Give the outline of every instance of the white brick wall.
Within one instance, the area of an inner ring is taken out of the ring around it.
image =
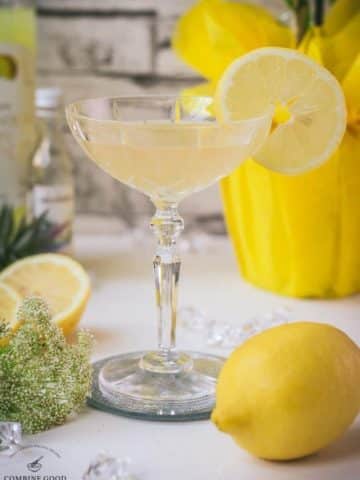
[[[76,72],[91,72],[95,74],[110,73],[119,73],[128,75],[145,74],[153,74],[154,58],[152,47],[154,24],[154,19],[153,15],[145,16],[139,16],[127,18],[120,15],[112,15],[99,18],[92,16],[58,17],[54,16],[40,17],[38,26],[41,39],[46,37],[46,42],[39,42],[39,67],[41,71],[56,73],[67,71]]]
[[[38,24],[39,38],[39,54],[38,58],[39,84],[44,85],[58,85],[64,89],[66,103],[80,98],[129,94],[174,93],[199,81],[198,75],[179,61],[170,49],[170,38],[177,16],[193,4],[193,0],[38,0],[39,20]],[[127,189],[103,173],[86,159],[70,135],[67,135],[69,148],[75,163],[78,200],[78,209],[83,212],[93,212],[131,217],[132,212],[148,212],[151,208],[142,195]],[[207,214],[222,211],[217,188],[212,188],[185,201],[183,207],[187,215]],[[278,11],[283,8],[283,0],[261,0]]]
[[[126,13],[133,12],[155,12],[161,15],[178,15],[193,4],[193,0],[37,0],[37,4],[40,9],[68,11],[81,11],[85,12],[92,11],[98,11],[102,12],[107,11],[122,11]]]

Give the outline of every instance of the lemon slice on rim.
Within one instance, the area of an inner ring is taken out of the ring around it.
[[[254,154],[254,160],[271,170],[287,174],[298,174],[320,165],[331,155],[339,144],[344,134],[346,126],[346,109],[344,96],[338,81],[330,72],[301,53],[291,49],[271,47],[254,50],[236,60],[226,69],[217,86],[215,97],[216,107],[222,119],[242,119],[259,115],[272,105],[274,109],[271,133],[265,141]]]
[[[0,320],[5,320],[3,321],[8,322],[13,329],[17,326],[16,313],[19,306],[21,302],[21,297],[14,289],[2,282],[0,282]]]
[[[67,256],[56,254],[41,254],[28,257],[18,261],[6,268],[0,275],[0,282],[4,283],[17,293],[22,298],[33,295],[40,296],[48,303],[53,315],[53,320],[66,334],[71,332],[80,320],[90,294],[90,283],[88,275],[79,263]]]

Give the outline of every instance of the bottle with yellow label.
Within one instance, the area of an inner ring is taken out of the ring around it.
[[[35,12],[33,3],[28,0],[0,0],[0,173],[0,206],[5,203],[14,206],[25,207],[29,165],[33,151],[36,137],[34,107],[35,64],[36,34]]]

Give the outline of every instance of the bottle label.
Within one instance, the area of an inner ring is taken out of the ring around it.
[[[23,46],[15,44],[0,43],[0,115],[21,117],[21,121],[25,121],[25,117],[33,115],[34,70],[34,60],[32,54]]]
[[[25,205],[26,182],[29,170],[29,158],[35,142],[34,111],[34,56],[30,51],[21,45],[4,43],[0,43],[0,158],[2,165],[2,175],[0,175],[0,203]]]
[[[31,208],[33,217],[38,217],[47,211],[47,218],[54,228],[55,250],[66,250],[71,243],[72,237],[72,229],[74,217],[74,193],[72,185],[62,185],[50,186],[34,185],[32,192],[31,197],[32,208]]]

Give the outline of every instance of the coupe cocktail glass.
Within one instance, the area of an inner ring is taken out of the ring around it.
[[[220,357],[196,352],[178,352],[175,347],[177,307],[177,293],[180,270],[180,260],[176,245],[177,238],[183,229],[183,221],[178,212],[178,204],[185,197],[208,186],[228,174],[259,147],[268,134],[271,124],[271,111],[256,117],[236,121],[215,119],[213,99],[209,97],[177,96],[146,96],[91,99],[77,102],[67,106],[67,119],[73,134],[88,156],[104,170],[119,181],[148,195],[157,209],[150,224],[159,242],[153,263],[158,313],[158,349],[154,351],[123,354],[113,357],[100,370],[98,382],[103,395],[119,411],[127,415],[156,419],[194,419],[208,416],[214,404],[215,383],[223,361]]]

